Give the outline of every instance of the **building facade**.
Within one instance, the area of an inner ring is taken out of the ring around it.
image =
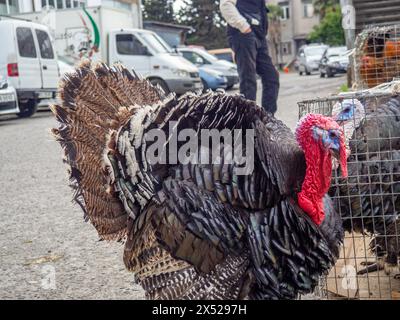
[[[103,6],[137,12],[137,7],[141,8],[141,0],[0,0],[0,15],[9,15],[11,16],[25,13],[40,12],[49,9],[64,10],[82,7],[85,5],[86,7]]]
[[[280,44],[276,51],[276,53],[272,54],[275,63],[282,66],[287,64],[293,61],[299,48],[307,42],[307,38],[314,26],[318,25],[320,20],[313,7],[312,0],[269,0],[268,3],[278,5],[282,8],[282,16],[280,20]]]

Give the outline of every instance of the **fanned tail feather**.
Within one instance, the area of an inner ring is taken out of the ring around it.
[[[101,239],[112,240],[118,240],[126,236],[127,214],[119,199],[118,195],[110,184],[110,175],[106,168],[104,155],[113,151],[108,148],[111,134],[125,124],[140,106],[148,104],[153,104],[164,98],[163,93],[148,82],[139,78],[121,65],[108,66],[102,63],[93,66],[89,61],[84,61],[75,72],[65,75],[60,84],[59,95],[61,103],[50,107],[59,123],[59,127],[52,130],[56,139],[61,145],[65,153],[65,162],[69,167],[68,171],[71,185],[74,191],[73,201],[80,205],[84,212],[86,220],[90,220],[97,230]]]

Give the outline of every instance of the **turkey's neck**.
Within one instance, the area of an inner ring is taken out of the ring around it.
[[[311,148],[305,152],[306,166],[306,173],[301,191],[298,195],[298,204],[311,218],[317,225],[320,225],[324,219],[325,215],[323,210],[323,198],[330,188],[332,170],[331,153],[322,151],[319,147],[313,149]]]

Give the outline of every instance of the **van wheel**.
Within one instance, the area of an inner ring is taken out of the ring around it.
[[[155,86],[159,85],[162,88],[166,95],[170,93],[170,91],[167,84],[162,79],[154,78],[149,80],[152,85]]]
[[[25,118],[30,117],[36,113],[38,106],[38,105],[37,101],[33,100],[28,100],[28,101],[23,103],[19,103],[19,105],[20,113],[17,113],[17,116],[21,118]]]

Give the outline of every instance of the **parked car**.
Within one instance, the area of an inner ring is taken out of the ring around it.
[[[235,84],[239,83],[239,78],[236,65],[232,63],[225,60],[219,60],[218,58],[204,50],[198,48],[194,48],[184,47],[177,50],[182,53],[183,57],[190,61],[201,69],[203,67],[207,67],[207,71],[213,70],[221,74],[227,79],[226,89],[231,89]]]
[[[0,115],[11,114],[15,114],[20,112],[19,108],[18,107],[18,103],[16,91],[13,87],[9,85],[7,81],[4,77],[0,75]]]
[[[0,25],[1,43],[2,47],[0,51],[0,72],[3,76],[7,75],[8,84],[16,90],[19,109],[18,117],[28,117],[33,115],[36,111],[39,102],[44,99],[54,98],[56,94],[56,90],[59,78],[59,71],[57,59],[47,27],[43,25],[23,20],[12,19],[0,20]]]
[[[215,90],[220,88],[221,89],[226,89],[228,85],[228,81],[227,79],[222,72],[212,69],[207,66],[200,66],[199,69],[200,77],[203,83],[204,90],[210,89]]]
[[[66,73],[70,73],[74,71],[75,69],[73,65],[74,64],[69,63],[69,61],[68,61],[62,57],[59,57],[58,64],[58,65],[60,72],[60,77],[61,77]]]
[[[219,59],[221,60],[225,60],[232,63],[235,63],[234,56],[234,52],[229,48],[222,48],[224,49],[220,49],[208,50],[209,53],[215,56]]]
[[[319,63],[324,53],[328,47],[327,45],[319,44],[312,44],[308,45],[301,46],[299,50],[296,58],[298,62],[298,69],[299,75],[303,75],[304,72],[307,76],[308,75],[315,71],[319,71]]]
[[[319,66],[320,76],[323,77],[327,76],[328,77],[332,77],[338,73],[346,73],[349,63],[349,53],[347,47],[342,46],[340,47],[331,47],[326,50],[321,59]]]

